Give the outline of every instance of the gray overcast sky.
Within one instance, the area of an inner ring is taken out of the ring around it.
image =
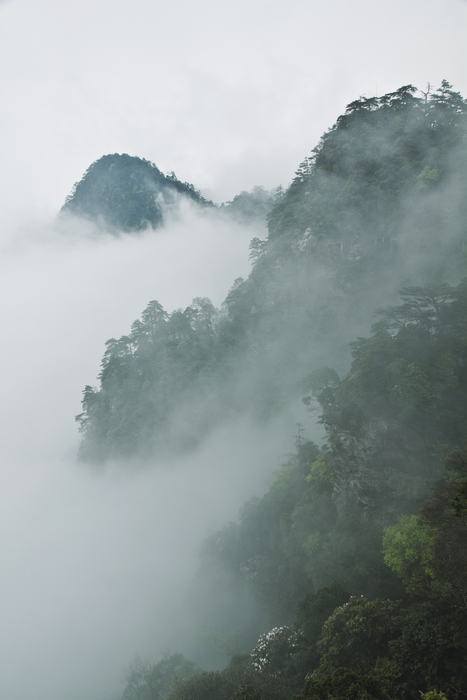
[[[190,181],[216,201],[227,200],[243,189],[263,184],[266,188],[289,183],[298,164],[347,105],[359,95],[383,94],[410,82],[423,89],[428,81],[437,88],[444,77],[463,95],[467,95],[467,3],[462,0],[241,0],[227,3],[220,0],[172,0],[165,3],[149,0],[81,0],[78,4],[59,0],[3,0],[0,5],[0,126],[3,143],[1,183],[9,208],[52,214],[90,163],[107,152],[126,152],[149,159],[165,172],[174,170],[180,179]]]

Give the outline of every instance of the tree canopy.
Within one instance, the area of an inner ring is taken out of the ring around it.
[[[175,206],[178,198],[184,197],[202,206],[211,205],[191,184],[179,181],[173,173],[166,176],[152,163],[144,159],[124,154],[115,154],[104,155],[89,167],[79,182],[75,183],[63,206],[61,211],[102,223],[113,232],[139,231],[149,227],[157,228],[162,225],[166,212]]]
[[[124,697],[188,700],[205,697],[245,700],[333,698],[379,700],[459,700],[467,694],[465,658],[467,651],[467,283],[465,277],[467,153],[466,103],[446,80],[437,90],[420,93],[410,84],[384,96],[355,99],[299,167],[291,186],[274,194],[267,239],[252,238],[250,276],[235,280],[221,309],[198,297],[188,307],[169,312],[153,299],[125,336],[107,341],[97,387],[86,386],[79,421],[83,435],[81,457],[90,461],[149,456],[192,448],[218,424],[242,413],[263,422],[302,399],[326,433],[321,446],[307,439],[300,424],[293,451],[274,474],[267,493],[244,503],[237,520],[205,538],[190,601],[195,622],[209,626],[218,639],[235,639],[239,651],[224,670],[198,672],[177,655],[130,667]],[[241,195],[232,208],[245,213],[254,199]],[[178,663],[187,677],[169,685],[167,678]],[[266,206],[265,192],[256,192],[256,200]]]
[[[350,398],[353,378],[369,361],[374,371],[365,370],[368,387],[359,391],[374,392],[374,409],[389,419],[402,409],[410,429],[424,431],[430,421],[435,431],[457,431],[465,412],[455,414],[463,391],[457,344],[462,334],[461,306],[464,290],[457,286],[465,271],[462,252],[467,244],[467,171],[466,104],[445,80],[439,89],[420,96],[410,84],[379,98],[361,98],[351,103],[300,167],[289,189],[275,192],[267,239],[254,238],[251,243],[252,271],[246,279],[237,278],[219,311],[208,300],[165,315],[160,308],[152,322],[149,306],[127,336],[108,341],[97,388],[86,387],[80,423],[84,434],[82,455],[91,460],[141,455],[192,444],[223,420],[247,410],[257,420],[266,420],[297,399],[299,381],[327,364],[338,374],[348,370],[348,343],[358,335],[368,335],[375,307],[387,307],[376,336],[353,348],[358,356],[341,392],[347,396],[345,412],[350,422],[363,419],[358,396]],[[82,202],[105,202],[110,216],[129,216],[124,226],[157,225],[159,215],[144,208],[155,206],[154,186],[200,199],[194,189],[162,174],[149,162],[116,155],[103,157],[91,167],[65,206],[71,210]],[[430,334],[434,336],[421,355],[416,348]],[[406,287],[402,305],[394,307],[399,288]],[[132,192],[139,203],[133,216]],[[259,189],[252,198],[268,199]],[[378,383],[385,383],[384,391],[376,393]]]

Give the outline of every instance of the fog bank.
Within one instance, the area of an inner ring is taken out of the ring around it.
[[[253,235],[264,236],[264,231],[221,221],[217,215],[201,216],[188,208],[178,220],[171,221],[161,232],[114,238],[76,220],[63,223],[29,223],[4,238],[1,267],[3,400],[2,405],[3,484],[0,507],[3,572],[1,581],[2,657],[3,661],[2,694],[11,699],[58,700],[62,698],[89,700],[119,697],[121,675],[136,654],[155,660],[168,648],[181,648],[184,635],[191,634],[189,619],[180,605],[194,570],[199,543],[210,528],[218,528],[233,518],[246,498],[265,491],[265,478],[291,443],[296,415],[267,430],[267,437],[243,419],[216,432],[192,457],[158,465],[120,465],[95,473],[75,459],[79,439],[74,420],[84,385],[95,381],[106,339],[126,333],[150,299],[158,299],[168,311],[188,305],[193,296],[208,296],[219,305],[235,277],[248,274],[248,242]]]

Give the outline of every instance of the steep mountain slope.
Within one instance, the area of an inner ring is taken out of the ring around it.
[[[419,98],[411,85],[379,98],[361,99],[351,104],[297,171],[296,177],[285,193],[278,192],[268,220],[268,239],[251,241],[252,272],[247,280],[236,280],[220,312],[207,299],[196,299],[191,306],[168,315],[156,301],[151,302],[128,336],[108,341],[98,388],[86,386],[82,414],[78,417],[84,436],[81,454],[88,460],[116,458],[190,447],[217,423],[243,411],[264,420],[300,397],[299,380],[326,363],[341,373],[349,368],[347,344],[357,336],[369,332],[375,308],[396,302],[400,287],[435,281],[457,283],[465,272],[461,253],[467,242],[467,171],[466,104],[445,80],[436,92]]]
[[[451,202],[459,194],[455,191],[449,196],[447,190],[465,170],[465,152],[456,151],[465,141],[465,102],[459,94],[444,80],[440,89],[422,99],[416,96],[416,89],[411,84],[380,98],[361,98],[349,104],[345,112],[322,138],[310,157],[303,161],[291,186],[270,215],[270,238],[286,235],[299,238],[307,230],[307,245],[322,248],[323,244],[340,243],[346,252],[354,245],[390,245],[393,238],[399,241],[407,232],[412,238],[423,231],[425,242],[435,243],[441,236],[441,231],[449,216],[447,211]],[[430,191],[442,192],[442,203],[425,195]],[[415,218],[408,216],[411,206],[415,209]]]
[[[168,700],[267,698],[409,700],[420,695],[427,700],[453,700],[467,694],[466,651],[467,451],[467,291],[465,273],[467,238],[467,105],[445,80],[436,92],[418,97],[412,85],[380,98],[360,99],[351,104],[299,169],[289,189],[276,193],[266,240],[251,240],[252,271],[247,280],[237,278],[220,311],[207,299],[196,298],[188,308],[169,313],[152,300],[126,336],[108,341],[97,388],[86,386],[80,423],[83,432],[82,457],[91,461],[132,457],[190,448],[221,421],[243,412],[253,419],[267,420],[291,402],[303,400],[324,428],[327,437],[321,448],[306,439],[299,425],[294,452],[275,474],[268,493],[245,504],[237,521],[210,535],[202,545],[200,566],[187,608],[197,636],[205,628],[216,642],[234,640],[237,653],[224,671],[198,673],[172,685]],[[142,671],[123,698],[151,697],[153,681],[163,672],[162,662]],[[194,656],[206,659],[194,645]]]
[[[75,184],[61,211],[100,222],[113,231],[138,231],[151,226],[155,228],[162,226],[166,212],[176,206],[180,196],[203,206],[211,205],[192,185],[180,182],[174,174],[166,176],[150,161],[126,154],[109,154],[94,162],[88,169],[81,180]]]

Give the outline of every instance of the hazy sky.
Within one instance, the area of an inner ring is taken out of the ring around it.
[[[408,83],[438,86],[444,77],[467,96],[466,54],[467,4],[464,0],[301,0],[173,1],[161,3],[150,0],[0,0],[0,305],[2,389],[1,415],[0,576],[0,696],[15,700],[106,700],[118,696],[120,675],[136,653],[154,660],[169,646],[175,649],[178,603],[195,565],[197,547],[209,527],[219,527],[233,518],[244,499],[265,489],[265,478],[291,446],[296,416],[291,414],[265,436],[242,421],[217,432],[197,454],[167,470],[91,475],[74,461],[78,437],[74,420],[85,383],[95,383],[105,340],[125,334],[149,301],[157,298],[168,310],[188,305],[194,296],[209,296],[219,305],[236,276],[248,274],[248,242],[255,234],[264,238],[265,228],[246,228],[189,210],[162,231],[135,237],[95,237],[92,227],[76,222],[59,227],[53,220],[73,184],[93,161],[106,153],[125,152],[151,160],[164,172],[172,171],[219,202],[256,185],[287,185],[298,165],[350,101],[361,95],[383,94]]]
[[[56,210],[89,164],[105,153],[126,152],[152,160],[163,172],[174,171],[181,180],[190,181],[216,201],[231,199],[238,191],[260,185],[271,187],[289,182],[298,164],[350,101],[361,95],[383,94],[410,82],[423,89],[429,81],[436,88],[444,77],[459,91],[467,95],[467,3],[463,0],[241,0],[229,3],[215,0],[157,2],[153,0],[85,0],[75,4],[61,0],[3,0],[0,4],[0,72],[1,186],[10,206],[48,213]]]

